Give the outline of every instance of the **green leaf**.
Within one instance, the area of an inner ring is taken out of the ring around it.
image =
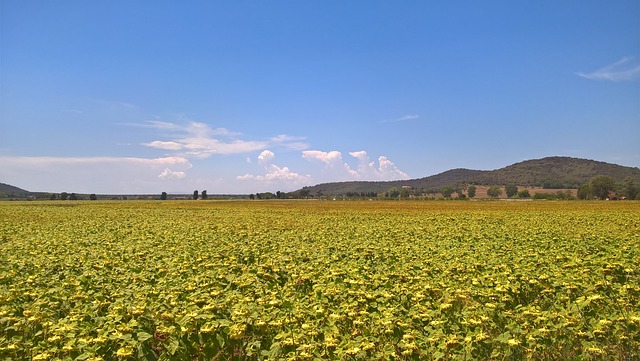
[[[153,338],[153,335],[143,331],[140,331],[136,333],[137,339],[141,342],[143,342],[149,339]]]

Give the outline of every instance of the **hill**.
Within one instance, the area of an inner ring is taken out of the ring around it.
[[[25,190],[8,184],[2,183],[0,183],[0,198],[24,198],[28,197],[31,193],[30,192]]]
[[[464,169],[460,168],[446,171],[437,175],[416,179],[393,181],[360,181],[324,183],[305,188],[312,195],[322,194],[323,195],[346,195],[352,193],[378,193],[387,191],[391,187],[401,188],[407,186],[417,189],[423,189],[428,192],[437,192],[442,185],[459,183],[463,179],[468,179],[480,176],[487,171]]]
[[[600,175],[609,176],[620,182],[626,177],[631,177],[640,183],[640,169],[603,162],[578,158],[564,157],[546,157],[548,158],[537,159],[520,162],[503,168],[488,172],[473,178],[473,183],[485,185],[493,185],[516,184],[522,186],[539,186],[545,188],[577,188],[595,176]]]
[[[578,188],[582,184],[588,182],[592,177],[600,175],[610,176],[619,182],[628,177],[634,178],[636,184],[640,184],[640,169],[603,162],[585,159],[566,157],[548,157],[539,159],[528,160],[490,171],[463,169],[454,169],[435,175],[422,178],[399,181],[371,182],[366,181],[325,183],[305,188],[312,195],[346,195],[350,193],[377,193],[384,192],[393,187],[399,188],[407,186],[417,189],[422,189],[427,193],[436,193],[442,186],[458,184],[495,185],[515,184],[519,186],[540,187],[550,189]]]

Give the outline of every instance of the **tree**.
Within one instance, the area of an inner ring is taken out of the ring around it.
[[[603,200],[609,197],[609,193],[614,190],[615,184],[615,180],[608,176],[595,176],[590,181],[590,186],[592,194],[599,199]]]
[[[96,194],[90,194],[89,199],[93,201],[93,200],[97,200],[97,198]]]
[[[74,193],[71,193],[70,197],[69,195],[69,200],[78,200],[78,196]]]
[[[66,192],[62,192],[60,195],[60,199],[63,200],[67,200],[68,198],[68,193]]]
[[[634,183],[634,179],[631,177],[626,177],[623,181],[621,191],[621,193],[625,198],[630,199],[636,199],[639,192],[638,188],[636,187]]]
[[[254,194],[250,194],[249,197],[249,199],[254,200],[255,199],[255,195]]]
[[[518,196],[521,198],[529,198],[531,197],[529,191],[526,189],[525,189],[518,192]]]
[[[198,199],[198,190],[194,190],[193,195],[193,199],[196,200]]]
[[[474,198],[476,195],[476,186],[474,185],[469,185],[467,189],[467,196],[470,198]]]
[[[450,185],[444,185],[440,190],[441,193],[444,198],[451,198],[452,193],[455,191],[454,187]]]
[[[577,192],[577,195],[579,199],[583,200],[591,198],[592,196],[591,188],[589,183],[585,183],[580,186]]]
[[[505,191],[508,198],[509,196],[509,198],[517,194],[518,190],[518,187],[514,184],[509,184],[505,186]]]
[[[205,190],[203,190],[201,194],[201,199],[205,200],[208,199],[207,191]]]
[[[401,194],[400,193],[396,187],[393,187],[389,189],[387,193],[388,197],[393,198],[399,198],[397,197]]]
[[[492,186],[487,190],[487,194],[492,198],[498,198],[502,193],[502,191],[499,186]]]
[[[166,200],[167,198],[167,194],[166,192],[162,192],[160,198],[162,200]]]
[[[56,194],[54,193],[52,194],[51,194],[50,198],[51,200],[55,200],[56,198]]]

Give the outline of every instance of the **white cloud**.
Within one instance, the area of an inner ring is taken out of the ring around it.
[[[178,150],[183,149],[183,145],[179,143],[170,141],[152,141],[154,142],[147,143],[143,143],[143,145],[155,148],[167,150]]]
[[[325,164],[325,173],[327,173],[325,178],[329,178],[333,181],[354,180],[387,180],[406,179],[410,177],[399,169],[385,156],[378,157],[378,166],[374,161],[370,161],[366,151],[357,151],[349,153],[352,157],[358,159],[358,166],[357,170],[352,169],[348,163],[343,160],[341,152],[337,151],[331,151],[327,152],[315,150],[303,151],[303,159],[312,160],[317,160]]]
[[[276,155],[272,152],[268,150],[263,150],[258,157],[258,161],[260,165],[264,166],[268,166],[271,162],[275,156]]]
[[[398,169],[394,163],[389,160],[386,156],[380,156],[378,159],[379,166],[377,170],[379,175],[383,179],[387,180],[396,179],[407,179],[410,177],[399,169]]]
[[[236,179],[240,181],[249,181],[266,182],[269,186],[273,186],[275,182],[279,186],[287,189],[298,186],[306,185],[311,181],[311,177],[308,175],[302,175],[292,171],[287,167],[279,167],[271,162],[275,158],[275,154],[269,150],[264,150],[258,157],[258,161],[265,169],[266,173],[261,175],[246,174],[241,176],[237,176]]]
[[[308,150],[302,152],[303,158],[307,159],[311,159],[318,160],[328,165],[330,165],[338,163],[342,163],[342,156],[341,152],[337,151],[331,151],[327,152],[316,150]]]
[[[315,150],[310,150],[308,151],[303,151],[302,158],[309,160],[316,160],[325,163],[325,172],[331,173],[339,179],[346,177],[349,179],[353,179],[358,178],[358,173],[350,168],[350,167],[347,163],[343,161],[341,152],[337,151],[332,151],[326,152]]]
[[[173,171],[169,168],[165,168],[158,176],[159,178],[164,179],[181,179],[186,177],[186,173],[181,171]]]
[[[612,64],[606,66],[593,72],[588,73],[578,72],[577,75],[587,79],[594,80],[625,81],[628,80],[635,80],[640,79],[640,64],[637,62],[632,62],[632,58],[625,57],[620,60]]]
[[[270,145],[299,150],[309,147],[306,143],[300,141],[305,138],[281,135],[265,140],[250,140],[240,139],[240,133],[233,132],[225,128],[211,128],[208,124],[200,122],[190,122],[184,125],[158,121],[146,121],[142,126],[171,132],[170,137],[174,139],[162,140],[156,140],[144,143],[142,145],[153,148],[178,152],[178,155],[189,158],[203,159],[215,155],[244,154],[266,149]]]
[[[138,126],[148,128],[161,129],[165,130],[176,129],[178,128],[176,124],[168,122],[158,121],[146,121],[146,122],[139,124],[133,124],[134,126]]]
[[[298,137],[281,134],[270,139],[270,143],[274,145],[281,145],[289,149],[294,150],[303,150],[308,149],[309,145],[303,141],[306,137]]]
[[[132,164],[153,166],[160,165],[171,165],[180,164],[192,167],[187,158],[179,157],[144,158],[126,157],[40,157],[14,156],[16,157],[4,156],[0,156],[0,164],[12,164],[10,165],[22,164],[28,167],[49,167],[71,165],[86,165],[109,164]]]
[[[0,178],[3,182],[16,185],[27,190],[36,191],[91,193],[154,193],[164,190],[165,185],[177,188],[181,186],[180,182],[187,176],[187,172],[192,166],[188,159],[181,157],[143,158],[123,157],[11,157],[5,156],[0,158]],[[45,184],[41,181],[46,178]]]
[[[392,119],[383,120],[382,123],[392,123],[408,121],[419,119],[419,115],[415,114],[408,114],[398,118]]]

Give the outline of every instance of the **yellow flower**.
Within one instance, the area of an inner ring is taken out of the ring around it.
[[[37,361],[44,360],[48,360],[51,356],[52,355],[48,352],[44,352],[44,353],[39,354],[33,357],[32,360]]]
[[[229,334],[230,338],[235,340],[239,340],[243,338],[245,329],[246,329],[246,325],[242,324],[234,324],[230,327]]]
[[[55,335],[50,337],[47,340],[48,342],[53,343],[57,342],[62,339],[60,335]]]
[[[131,356],[133,353],[133,348],[130,346],[126,346],[117,350],[116,355],[119,358],[125,358]]]
[[[443,310],[447,310],[451,308],[452,306],[452,304],[450,303],[444,303],[440,305],[440,309]]]

